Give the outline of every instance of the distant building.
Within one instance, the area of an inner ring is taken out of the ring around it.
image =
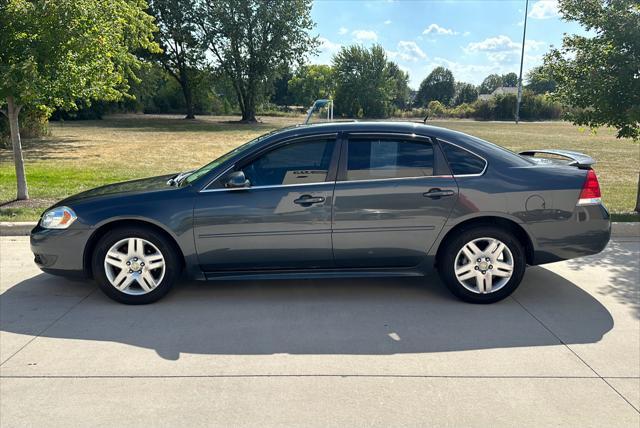
[[[517,95],[518,89],[517,87],[498,87],[490,94],[481,94],[478,96],[478,100],[488,100],[495,97],[496,96],[501,95],[512,94]]]

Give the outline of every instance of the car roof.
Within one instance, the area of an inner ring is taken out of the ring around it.
[[[284,128],[278,132],[274,133],[282,136],[284,133],[291,134],[309,135],[318,133],[343,132],[388,132],[413,133],[442,138],[446,138],[446,135],[460,134],[461,133],[444,128],[422,124],[417,122],[397,121],[338,121],[313,124],[302,124]]]

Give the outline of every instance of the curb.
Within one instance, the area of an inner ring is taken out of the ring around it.
[[[29,235],[31,230],[36,226],[37,222],[0,222],[0,236],[25,236]],[[612,222],[612,238],[625,237],[640,237],[640,222]]]
[[[37,222],[0,222],[0,236],[24,236],[29,235],[31,230],[36,226]]]

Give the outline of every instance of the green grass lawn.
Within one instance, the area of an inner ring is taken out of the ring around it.
[[[301,122],[301,118],[283,117],[265,117],[262,124],[250,125],[234,123],[234,117],[201,117],[194,121],[187,121],[178,116],[120,115],[97,121],[86,121],[51,123],[51,137],[23,141],[29,190],[32,200],[27,203],[11,203],[0,206],[0,221],[23,221],[36,220],[44,209],[57,200],[80,191],[112,182],[190,169],[203,164],[254,137],[275,129]],[[599,161],[595,168],[599,177],[605,202],[619,220],[637,220],[638,216],[628,214],[634,209],[640,160],[640,144],[627,140],[617,140],[612,130],[602,129],[594,134],[564,122],[522,123],[459,121],[432,121],[431,124],[466,132],[516,151],[528,149],[559,148],[584,152]],[[11,149],[0,149],[0,203],[15,199],[15,176]]]

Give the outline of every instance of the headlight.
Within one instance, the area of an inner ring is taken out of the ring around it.
[[[61,206],[50,210],[44,213],[42,218],[40,222],[41,227],[49,229],[65,229],[69,227],[77,218],[76,213],[70,208],[65,206]]]

